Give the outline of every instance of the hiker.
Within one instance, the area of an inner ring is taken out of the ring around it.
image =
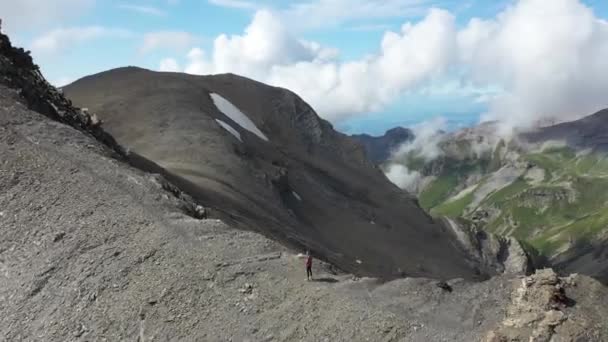
[[[305,266],[306,264],[307,279],[308,281],[312,280],[313,275],[312,274],[312,257],[309,250],[306,253],[306,261]]]

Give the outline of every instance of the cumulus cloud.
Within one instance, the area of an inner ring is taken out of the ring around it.
[[[398,31],[385,32],[376,52],[357,60],[341,60],[337,50],[299,39],[294,33],[290,13],[312,13],[320,7],[327,17],[356,16],[358,12],[346,14],[342,6],[340,13],[331,10],[337,1],[316,0],[277,12],[258,10],[252,21],[241,35],[219,35],[210,50],[192,49],[188,55],[184,69],[187,73],[204,74],[232,72],[295,91],[313,106],[324,118],[337,122],[359,114],[379,111],[405,93],[422,90],[445,91],[453,95],[468,93],[489,107],[483,120],[499,120],[507,127],[530,127],[542,121],[574,119],[608,105],[604,90],[608,88],[608,23],[594,15],[593,11],[578,0],[554,0],[549,4],[544,0],[518,0],[491,19],[474,19],[458,29],[453,15],[445,10],[432,9],[418,22],[405,23]],[[416,2],[389,1],[377,8],[369,8],[369,13],[380,17],[391,12],[408,11]],[[437,84],[455,75],[459,80],[443,90]],[[366,4],[376,2],[371,0],[356,0]]]
[[[408,191],[413,193],[417,191],[418,186],[422,178],[421,174],[419,172],[410,170],[405,166],[401,164],[390,164],[385,171],[385,174],[389,180],[400,188]]]
[[[442,117],[437,117],[430,120],[423,122],[412,127],[412,130],[414,134],[414,140],[405,143],[396,150],[392,158],[400,158],[407,155],[412,152],[415,152],[417,156],[424,158],[427,162],[435,159],[443,153],[438,144],[444,139],[444,134],[447,127],[447,120]]]
[[[386,166],[384,171],[388,179],[393,183],[399,187],[413,193],[417,192],[424,177],[419,172],[408,168],[408,163],[411,157],[418,159],[421,158],[428,162],[434,160],[439,157],[444,153],[440,147],[440,143],[445,137],[445,130],[447,126],[447,120],[441,116],[424,122],[411,127],[414,134],[414,139],[403,144],[395,150],[389,159],[388,165]]]
[[[44,55],[53,54],[80,43],[100,38],[108,37],[119,38],[127,38],[131,36],[130,32],[126,30],[117,28],[110,28],[99,26],[89,26],[87,27],[77,27],[56,29],[48,32],[34,39],[31,45],[32,51],[37,54]]]
[[[403,91],[442,71],[453,57],[456,41],[453,16],[443,10],[432,10],[425,19],[418,23],[404,25],[400,32],[386,32],[380,47],[380,53],[362,60],[347,62],[337,61],[338,50],[324,47],[317,43],[301,40],[292,35],[279,16],[269,10],[258,11],[243,35],[221,35],[215,39],[212,52],[209,56],[199,49],[191,51],[186,72],[199,74],[232,72],[290,89],[301,95],[308,101],[326,118],[335,121],[360,113],[379,110]]]
[[[548,119],[567,120],[591,113],[608,105],[605,90],[608,86],[608,23],[594,16],[592,10],[577,0],[554,0],[549,4],[543,0],[522,0],[507,9],[493,20],[472,20],[465,29],[458,33],[461,52],[461,63],[471,66],[473,71],[472,78],[479,82],[500,84],[506,91],[490,100],[490,109],[484,119],[501,121],[508,127],[529,127]]]
[[[182,31],[158,31],[145,34],[143,38],[143,41],[139,49],[139,53],[147,53],[159,49],[163,49],[184,50],[199,42],[199,38],[190,33]]]
[[[77,17],[81,14],[92,8],[96,0],[57,0],[51,1],[29,0],[18,0],[12,1],[8,0],[4,0],[0,2],[0,12],[3,22],[3,29],[10,33],[19,31],[37,29],[45,26]]]

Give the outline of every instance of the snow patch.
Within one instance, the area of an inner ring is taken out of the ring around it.
[[[237,138],[238,140],[242,142],[241,136],[239,132],[237,131],[231,126],[222,120],[216,119],[216,120],[220,126]]]
[[[229,101],[218,94],[212,92],[210,95],[215,105],[221,112],[227,116],[232,120],[243,128],[254,134],[260,138],[265,141],[270,141],[264,134],[246,115]]]
[[[292,191],[293,196],[299,201],[302,201],[302,199],[299,195],[299,194],[294,191]]]

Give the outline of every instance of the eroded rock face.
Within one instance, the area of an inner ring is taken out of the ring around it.
[[[446,225],[450,227],[457,238],[463,246],[474,264],[479,266],[482,273],[516,275],[529,275],[535,268],[535,261],[526,251],[518,240],[514,238],[507,238],[495,235],[469,226],[463,222],[459,222],[449,219],[445,219]]]
[[[101,152],[105,155],[129,164],[137,168],[150,172],[162,170],[158,165],[139,156],[130,155],[113,137],[102,128],[102,121],[96,114],[91,112],[86,108],[80,108],[73,106],[72,102],[64,96],[63,92],[48,83],[31,57],[30,52],[13,46],[8,36],[0,32],[0,86],[7,87],[2,89],[4,104],[9,103],[14,100],[28,108],[53,120],[67,125],[94,138],[102,144]],[[197,218],[206,218],[205,208],[194,201],[194,199],[166,180],[163,176],[155,174],[153,179],[163,186],[161,187],[179,201],[181,209],[189,216]],[[6,98],[12,90],[11,99]]]
[[[108,133],[101,129],[101,120],[94,114],[90,114],[87,110],[83,110],[73,107],[71,101],[65,98],[63,94],[47,82],[40,72],[39,67],[34,63],[29,51],[19,48],[13,47],[8,37],[0,32],[0,83],[17,90],[21,99],[27,107],[57,121],[67,124],[90,134],[120,155],[124,156],[124,151]]]
[[[576,286],[576,276],[561,279],[552,269],[543,269],[530,276],[515,280],[510,302],[507,308],[505,318],[496,329],[491,330],[485,337],[484,342],[501,342],[522,341],[539,342],[562,341],[601,341],[602,329],[595,326],[594,320],[584,312],[571,309],[577,302],[567,296],[569,289]]]
[[[507,254],[506,258],[503,262],[504,268],[504,273],[509,274],[519,275],[523,275],[527,274],[531,272],[533,267],[530,259],[528,255],[522,246],[520,242],[516,239],[511,237],[504,240],[503,244],[505,244]]]

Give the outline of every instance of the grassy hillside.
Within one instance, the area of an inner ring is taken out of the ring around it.
[[[428,163],[421,163],[414,153],[401,161],[411,169],[420,172],[427,177],[427,181],[419,193],[419,203],[433,215],[467,219],[479,227],[497,234],[514,236],[536,248],[540,252],[549,257],[565,250],[574,243],[582,241],[591,241],[608,235],[608,159],[604,154],[578,153],[568,147],[548,148],[531,152],[509,148],[508,158],[506,145],[501,141],[493,150],[479,155],[461,153],[470,147],[462,142],[444,144],[445,155]],[[456,154],[453,146],[457,146]]]

